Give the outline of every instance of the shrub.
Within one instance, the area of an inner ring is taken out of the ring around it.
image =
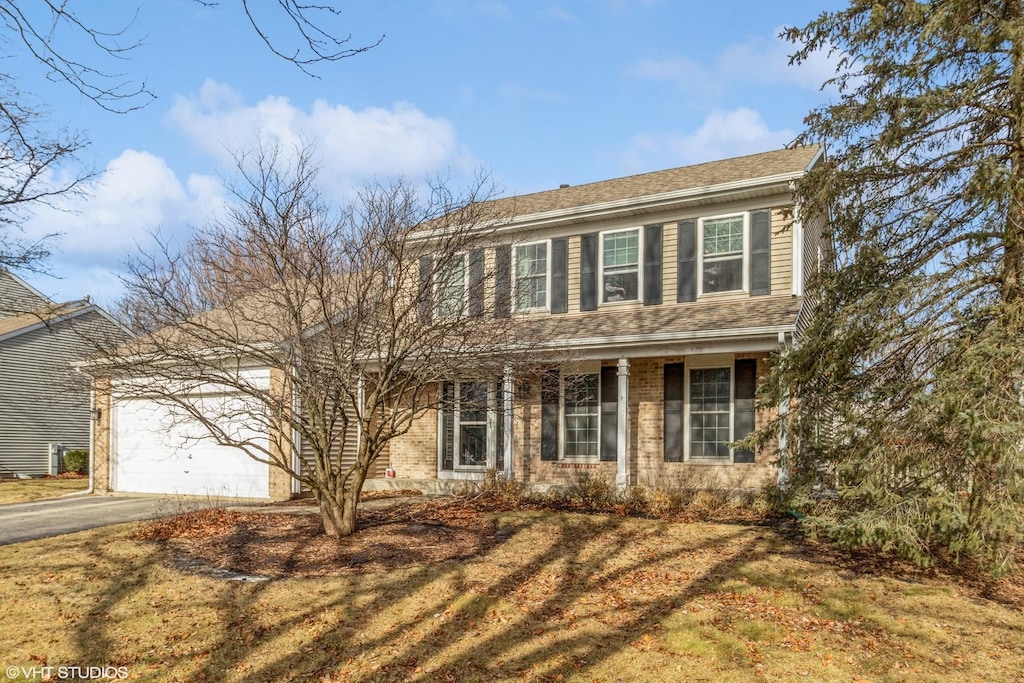
[[[591,511],[607,511],[616,505],[620,499],[619,493],[614,483],[605,477],[592,475],[585,471],[577,474],[574,478],[563,490],[561,496],[566,504],[573,508]]]
[[[81,449],[66,450],[63,456],[63,462],[65,470],[79,474],[88,474],[89,454],[88,450]]]

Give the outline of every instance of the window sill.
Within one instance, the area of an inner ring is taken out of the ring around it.
[[[624,305],[629,304],[636,304],[640,302],[639,298],[635,299],[616,301],[599,302],[599,307],[611,306],[611,307]]]
[[[730,290],[719,292],[700,293],[697,297],[698,300],[731,297],[738,295],[749,295],[749,291],[745,289],[738,289],[736,290]]]
[[[597,469],[601,469],[603,463],[598,460],[562,460],[552,463],[553,464],[560,469],[579,469],[584,470]],[[614,462],[609,462],[608,465],[614,465]]]
[[[753,465],[757,463],[738,463],[729,458],[691,458],[684,461],[682,464],[686,464],[700,466],[723,466],[727,465],[731,466],[736,465]]]

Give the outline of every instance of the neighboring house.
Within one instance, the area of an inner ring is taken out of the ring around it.
[[[62,303],[53,302],[9,272],[0,268],[0,475],[33,475],[56,474],[61,466],[60,449],[88,449],[90,434],[90,388],[86,378],[75,372],[73,365],[87,354],[98,335],[121,334],[119,325],[100,308],[86,299]]]
[[[615,480],[620,485],[680,485],[756,489],[777,480],[776,445],[757,453],[729,447],[769,416],[755,411],[756,385],[773,350],[797,342],[803,313],[805,278],[820,260],[822,226],[802,223],[791,185],[819,161],[823,151],[813,146],[788,149],[491,201],[492,214],[508,216],[488,237],[491,246],[467,254],[436,287],[433,305],[444,315],[486,300],[489,315],[518,315],[532,334],[531,356],[551,364],[541,373],[519,376],[512,370],[490,380],[471,379],[474,368],[437,386],[444,407],[416,420],[408,433],[390,442],[388,457],[398,487],[483,478],[489,468],[529,483],[566,483],[583,471]],[[227,447],[183,448],[187,435],[168,435],[160,408],[142,398],[112,399],[106,393],[95,441],[97,489],[283,498],[296,491],[286,476]],[[499,274],[482,293],[472,273],[483,268]],[[256,370],[273,384],[276,370]],[[423,259],[429,259],[430,243],[423,241]]]

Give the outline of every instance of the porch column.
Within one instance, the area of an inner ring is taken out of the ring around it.
[[[511,480],[514,476],[513,455],[513,438],[514,380],[511,366],[506,366],[504,370],[502,400],[503,398],[503,421],[504,441],[503,445],[504,467],[504,474],[507,480]]]
[[[628,449],[628,406],[629,384],[629,360],[621,357],[618,361],[617,384],[618,393],[617,400],[617,446],[616,450],[617,458],[617,467],[616,484],[621,490],[629,485],[629,474],[627,457]]]

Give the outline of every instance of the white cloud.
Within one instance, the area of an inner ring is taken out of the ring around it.
[[[718,98],[724,91],[722,81],[696,62],[688,58],[680,56],[670,56],[659,59],[641,59],[629,68],[630,75],[643,79],[669,82],[686,92],[700,94],[702,100]]]
[[[718,58],[717,70],[728,79],[775,84],[787,84],[813,90],[819,90],[826,80],[834,76],[838,59],[838,55],[829,55],[828,50],[813,52],[806,61],[799,65],[789,65],[790,55],[796,51],[796,46],[776,35],[770,38],[762,37],[752,37],[741,43],[736,43],[727,47]],[[775,34],[782,32],[780,27]]]
[[[474,5],[477,12],[500,19],[505,20],[512,17],[512,12],[506,4],[497,0],[481,0]]]
[[[85,195],[59,197],[49,206],[38,206],[26,224],[26,236],[38,238],[55,233],[56,237],[49,242],[53,255],[48,265],[52,273],[63,279],[41,278],[38,287],[45,293],[66,301],[90,293],[109,305],[120,289],[116,274],[125,258],[138,247],[152,247],[152,232],[158,231],[169,236],[184,234],[188,228],[219,212],[224,205],[224,192],[218,179],[195,174],[183,185],[164,160],[145,151],[125,150],[121,155],[109,162],[102,175],[84,187]]]
[[[733,157],[780,148],[795,138],[796,132],[786,129],[770,130],[758,111],[742,107],[731,111],[716,110],[711,113],[697,130],[691,133],[675,131],[660,131],[641,134],[633,138],[631,148],[623,157],[630,172],[678,166]]]
[[[566,9],[558,5],[551,5],[543,11],[543,15],[551,19],[568,23],[577,23],[579,20],[578,16]]]
[[[245,105],[237,91],[208,79],[195,97],[178,97],[167,117],[168,123],[182,132],[195,146],[229,168],[233,163],[232,153],[253,149],[260,140],[288,148],[308,143],[314,144],[320,157],[325,183],[342,195],[371,177],[422,176],[447,168],[466,172],[474,165],[471,156],[457,141],[454,128],[448,120],[429,116],[408,103],[398,103],[389,109],[372,107],[357,111],[343,105],[332,105],[320,99],[314,102],[310,111],[303,111],[282,97],[269,97],[254,105]]]

